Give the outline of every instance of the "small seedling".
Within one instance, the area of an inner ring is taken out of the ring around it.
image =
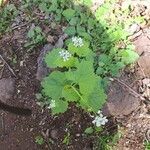
[[[31,49],[38,45],[43,43],[45,41],[45,37],[43,33],[41,28],[38,26],[34,26],[36,27],[33,27],[29,30],[27,34],[27,38],[29,39],[28,42],[23,46]]]
[[[68,145],[69,145],[70,141],[70,133],[68,132],[66,136],[64,138],[62,142],[63,144]]]
[[[18,12],[14,4],[7,4],[9,5],[4,6],[6,7],[0,8],[0,19],[1,17],[0,26],[0,37],[2,34],[3,33],[7,31],[10,31],[11,29],[10,25],[15,17],[17,16]]]
[[[94,131],[95,130],[91,127],[89,127],[85,129],[84,133],[87,134],[92,134]]]
[[[98,137],[97,144],[97,149],[100,150],[102,149],[107,150],[113,150],[111,149],[115,148],[116,145],[119,140],[122,136],[122,133],[119,129],[118,132],[115,133],[111,135],[102,135]]]
[[[40,145],[43,145],[45,142],[43,137],[42,136],[38,136],[35,138],[35,142]]]
[[[150,141],[145,141],[144,144],[145,150],[150,150]]]

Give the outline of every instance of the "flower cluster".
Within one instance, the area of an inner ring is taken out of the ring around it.
[[[72,37],[72,41],[75,47],[82,47],[83,46],[83,42],[82,38],[78,37]]]
[[[56,100],[51,100],[51,101],[48,107],[50,109],[55,107],[56,106],[55,101]]]
[[[71,55],[68,51],[63,50],[59,52],[60,57],[62,57],[64,61],[70,60],[68,59],[72,56]]]
[[[105,125],[108,121],[108,119],[104,116],[103,115],[101,111],[98,111],[97,114],[98,114],[94,119],[92,122],[94,124],[98,127],[102,126],[100,125]]]

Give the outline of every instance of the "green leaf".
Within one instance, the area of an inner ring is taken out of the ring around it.
[[[7,10],[11,11],[16,9],[15,5],[13,4],[8,4],[6,8]]]
[[[96,73],[96,74],[100,75],[104,75],[105,73],[105,69],[104,68],[100,66],[100,67],[97,68]]]
[[[48,11],[47,10],[47,6],[46,3],[40,3],[39,5],[39,9],[44,12]]]
[[[97,112],[102,106],[105,103],[106,99],[106,94],[104,92],[103,88],[101,86],[101,78],[94,74],[94,72],[93,63],[88,61],[83,61],[77,65],[77,70],[75,71],[74,72],[76,82],[79,84],[79,90],[82,95],[82,99],[80,99],[80,106],[82,106],[82,108],[87,109],[90,111],[92,111]]]
[[[44,144],[44,140],[42,136],[38,136],[35,138],[35,142],[40,145],[43,145]]]
[[[85,5],[89,7],[92,5],[92,0],[83,0],[84,4]]]
[[[111,59],[109,55],[103,54],[102,53],[99,57],[99,65],[102,66],[102,63],[107,65],[111,63]]]
[[[55,21],[59,21],[57,22],[61,21],[61,16],[62,18],[61,13],[57,13],[55,16]]]
[[[70,71],[65,72],[65,75],[67,79],[72,81],[75,82],[76,82],[76,80],[75,71],[74,71],[68,70]]]
[[[82,78],[87,77],[88,75],[88,77],[93,75],[94,73],[93,62],[87,61],[83,61],[85,60],[81,61],[78,65],[77,63],[77,69],[78,70],[74,71],[74,76],[75,74],[76,79],[78,82],[82,82]]]
[[[41,33],[42,31],[42,29],[38,26],[37,25],[34,29],[37,33]]]
[[[69,36],[74,35],[75,35],[76,31],[75,27],[74,26],[71,26],[67,27],[64,31],[64,33],[68,34]]]
[[[70,20],[69,24],[73,26],[77,24],[79,20],[79,18],[78,17],[74,17]]]
[[[80,84],[79,85],[79,89],[81,93],[81,94],[88,95],[89,95],[90,92],[91,94],[91,90],[92,92],[94,88],[98,78],[99,78],[98,76],[94,74],[93,62],[87,61],[83,61],[77,65],[77,70],[74,72],[76,83]]]
[[[111,74],[114,76],[118,75],[118,74],[120,70],[121,69],[125,67],[125,64],[122,62],[117,62],[116,64],[112,64],[109,66]]]
[[[3,2],[3,0],[0,0],[0,8],[2,6]]]
[[[65,73],[68,78],[74,82],[74,83],[79,85],[79,91],[77,91],[80,96],[80,103],[79,105],[84,109],[89,110],[87,111],[92,111],[96,112],[101,108],[104,103],[106,99],[106,96],[102,87],[101,86],[101,78],[94,74],[93,62],[87,61],[83,61],[77,65],[77,70],[75,71],[70,71],[66,73]]]
[[[87,129],[83,132],[87,134],[92,134],[94,131],[95,130],[91,127],[90,127],[86,128]]]
[[[62,92],[62,97],[63,97],[69,102],[78,101],[79,100],[79,96],[78,95],[71,87],[72,86],[65,86]]]
[[[88,18],[89,18],[85,12],[84,13],[80,13],[81,20],[80,24],[86,24],[88,20]]]
[[[63,113],[67,110],[68,106],[68,102],[66,101],[61,100],[59,99],[60,100],[55,100],[55,107],[52,108],[52,114],[55,115],[61,113]]]
[[[139,55],[135,52],[132,50],[123,50],[120,54],[122,58],[122,62],[126,64],[130,64],[135,62],[139,57]]]
[[[69,145],[70,141],[70,133],[68,131],[67,136],[66,134],[62,142],[64,144]]]
[[[35,33],[34,29],[30,29],[28,33],[27,32],[27,37],[30,38],[34,37]]]
[[[80,47],[76,47],[71,41],[68,45],[68,51],[74,54],[78,54],[77,55],[82,57],[84,56],[87,56],[91,54],[92,54],[92,52],[90,48],[89,47],[89,42],[83,41],[83,46]]]
[[[68,20],[69,20],[73,17],[75,16],[75,10],[74,10],[70,8],[65,10],[64,10],[62,14],[63,14],[64,17]]]
[[[79,35],[86,32],[86,29],[84,27],[77,25],[77,32]]]
[[[89,18],[88,21],[88,28],[89,30],[93,29],[95,24],[95,20],[93,18]]]
[[[71,67],[75,66],[77,59],[72,56],[68,59],[70,60],[64,61],[63,59],[60,55],[59,52],[63,50],[66,51],[65,49],[55,48],[57,49],[54,49],[46,55],[45,60],[46,63],[48,67],[52,68],[61,67]]]
[[[85,97],[83,96],[84,99],[87,99],[87,103],[89,108],[89,111],[92,111],[96,113],[96,111],[97,113],[99,109],[100,110],[105,102],[106,102],[106,99],[107,97],[102,87],[101,88],[98,82],[97,84],[93,90],[93,91],[89,96],[85,95]]]
[[[86,40],[89,41],[93,40],[92,39],[91,35],[86,32],[80,32],[82,33],[78,34]]]
[[[52,72],[48,77],[44,78],[44,79],[41,84],[43,88],[43,93],[44,91],[45,95],[50,97],[55,100],[60,98],[61,96],[62,98],[62,92],[65,85],[67,85],[67,80],[65,74],[58,71],[54,71],[56,72]]]
[[[57,11],[58,5],[56,0],[54,1],[53,1],[48,10],[49,12],[53,12]]]

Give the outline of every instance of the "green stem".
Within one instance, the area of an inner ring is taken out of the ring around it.
[[[76,89],[75,87],[71,86],[71,87],[76,93],[80,98],[84,100],[82,96],[80,94]]]
[[[90,106],[87,106],[87,102],[86,101],[77,90],[74,86],[71,85],[71,87],[80,98],[83,103],[84,103],[85,107],[89,108],[88,107]]]

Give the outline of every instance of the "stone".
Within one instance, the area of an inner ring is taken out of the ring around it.
[[[58,139],[59,138],[58,135],[58,130],[56,129],[54,129],[50,131],[50,135],[52,139]]]
[[[69,36],[66,34],[64,34],[60,36],[54,47],[57,48],[63,48],[64,44],[64,40]]]
[[[7,100],[12,98],[14,93],[15,87],[15,80],[12,78],[4,78],[0,80],[0,101],[1,101],[5,103],[7,102]]]
[[[140,30],[140,31],[136,33],[131,36],[128,37],[129,40],[133,41],[137,38],[142,35],[142,30]]]
[[[142,70],[143,70],[146,77],[150,78],[150,43],[149,45],[150,41],[150,39],[146,36],[148,35],[143,35],[141,36],[134,41],[135,48],[137,52],[140,56],[139,61],[138,59],[138,64],[139,64]]]
[[[124,86],[119,84],[121,83],[119,83],[115,81],[116,82],[112,82],[110,86],[110,89],[108,93],[108,97],[107,101],[102,110],[104,115],[109,116],[114,116],[116,117],[121,116],[125,116],[131,114],[140,104],[140,99],[129,93],[131,92],[125,88],[127,87],[122,87]]]
[[[46,44],[41,51],[41,52],[37,60],[38,67],[37,68],[36,79],[40,81],[50,72],[50,70],[46,65],[44,61],[44,58],[46,54],[47,53],[53,49],[53,46],[50,44]]]
[[[128,32],[130,35],[134,35],[133,34],[138,32],[139,30],[140,32],[140,26],[136,23],[133,24],[129,27]]]
[[[45,55],[49,52],[54,48],[62,48],[64,44],[63,40],[64,41],[68,36],[66,34],[62,34],[64,35],[61,35],[55,45],[56,46],[54,46],[50,44],[46,44],[41,51],[39,56],[37,60],[38,67],[37,68],[36,79],[40,81],[47,75],[49,74],[47,73],[50,73],[52,69],[48,68],[45,63],[44,60]]]

